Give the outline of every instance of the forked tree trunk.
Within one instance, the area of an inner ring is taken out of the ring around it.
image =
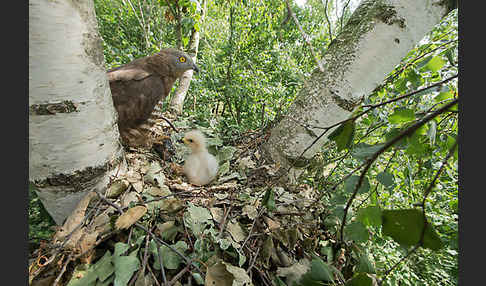
[[[108,184],[110,174],[124,170],[125,164],[123,150],[120,144],[115,112],[106,75],[101,39],[98,33],[97,24],[92,0],[67,1],[29,0],[29,181],[36,186],[37,192],[42,202],[57,224],[61,224],[87,192],[96,189],[100,191]]]
[[[300,167],[304,166],[321,148],[328,139],[327,137],[333,130],[329,131],[299,158],[302,153],[323,131],[320,127],[330,126],[347,118],[362,98],[376,88],[401,60],[445,15],[452,10],[454,1],[446,0],[365,0],[359,6],[340,35],[333,41],[322,60],[323,72],[316,68],[289,109],[288,113],[271,131],[271,135],[264,147],[272,159],[286,170],[291,166],[291,162]],[[303,170],[293,166],[286,178],[288,183],[293,184]]]

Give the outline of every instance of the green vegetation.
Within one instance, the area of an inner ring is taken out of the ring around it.
[[[303,276],[302,285],[316,285],[317,281],[332,281],[334,277],[354,278],[345,285],[372,285],[368,274],[375,274],[386,285],[458,285],[458,155],[457,151],[458,117],[457,104],[428,121],[384,151],[380,149],[401,133],[457,99],[458,46],[457,8],[449,15],[410,52],[380,86],[367,96],[353,115],[365,114],[343,124],[331,134],[329,141],[307,167],[301,183],[319,192],[323,203],[321,228],[328,238],[346,243],[348,261],[339,270],[330,265],[340,257],[338,246],[318,237],[315,243],[319,257],[313,256],[309,271]],[[293,20],[288,16],[285,1],[270,0],[260,1],[182,0],[144,0],[95,0],[96,13],[102,38],[107,69],[126,63],[136,58],[157,52],[160,48],[181,46],[186,50],[194,30],[201,32],[197,62],[201,72],[193,77],[181,117],[192,125],[200,126],[222,141],[212,146],[222,152],[221,145],[231,146],[239,135],[268,128],[283,115],[316,66],[314,58]],[[350,5],[343,5],[336,9],[336,1],[309,0],[304,7],[290,5],[320,58],[325,54],[328,45],[337,35],[351,14]],[[30,189],[29,222],[30,239],[48,237],[52,232],[47,227],[52,224]],[[222,250],[231,249],[214,231],[195,243],[198,258],[206,262],[213,253],[209,240]],[[103,259],[130,259],[130,274],[139,267],[136,251],[141,247],[143,236],[134,231],[136,250],[132,244],[130,254],[112,254],[108,250]],[[123,272],[125,265],[119,262],[101,274],[95,270],[104,264],[100,259],[92,268],[78,270],[90,273],[92,281],[105,281],[100,277],[118,271]],[[269,211],[275,210],[276,193],[267,189],[260,198]],[[173,266],[170,270],[183,268],[181,258],[168,253],[163,264]],[[149,249],[155,264],[160,269],[157,251],[171,252],[152,241]],[[167,226],[173,233],[172,239],[163,239],[186,252],[188,247],[184,241],[172,241],[180,229]],[[364,174],[355,170],[376,153],[381,152]],[[191,215],[200,219],[195,213],[205,211],[206,219],[199,224],[212,224],[209,212],[190,205]],[[249,263],[241,253],[232,251],[233,265]],[[273,241],[267,238],[264,249],[273,248]],[[204,21],[200,21],[203,6],[207,9]],[[180,24],[171,11],[180,11]],[[275,285],[287,285],[279,278],[275,278]],[[234,271],[231,266],[220,264],[227,271]],[[196,282],[201,279],[197,272],[192,272]],[[121,244],[116,246],[126,250],[129,246]],[[402,100],[390,101],[402,95]]]

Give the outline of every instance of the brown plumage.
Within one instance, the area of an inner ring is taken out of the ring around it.
[[[168,96],[176,80],[187,70],[192,69],[198,73],[198,68],[193,62],[190,56],[178,50],[169,48],[163,50],[153,55],[137,59],[125,65],[109,70],[107,74],[108,76],[113,102],[118,114],[118,125],[121,136],[124,142],[131,146],[137,146],[144,145],[146,139],[144,133],[143,129],[147,129],[145,125],[156,104],[162,99]]]

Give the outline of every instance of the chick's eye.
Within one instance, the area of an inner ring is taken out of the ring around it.
[[[186,58],[182,56],[179,58],[180,63],[181,61],[183,64],[186,60]]]

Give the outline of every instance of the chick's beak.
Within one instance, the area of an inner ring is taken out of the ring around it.
[[[179,143],[184,143],[185,145],[186,141],[185,143],[185,138],[182,138],[177,141]]]

